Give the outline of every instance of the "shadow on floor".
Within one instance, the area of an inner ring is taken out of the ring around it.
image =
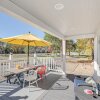
[[[59,78],[55,83],[56,84],[52,84],[54,85],[47,91],[36,100],[75,100],[74,91],[74,85],[72,81],[71,82],[69,77],[69,80],[67,77],[63,77],[63,76]],[[71,77],[70,74],[69,76]]]
[[[20,93],[21,92],[23,92],[21,91],[25,88],[22,88],[19,86],[15,84],[10,84],[6,83],[6,81],[2,83],[0,83],[0,100],[18,100],[23,99],[27,100],[28,97],[29,99],[29,93],[26,97],[25,94],[23,97],[23,94],[25,92],[28,91],[27,86],[25,87],[26,89],[26,91],[22,91],[24,92],[23,93]],[[41,80],[38,81],[38,86],[40,86],[36,89],[37,88],[33,88],[33,91],[32,89],[31,93],[36,92],[40,93],[41,90],[46,90],[50,89],[53,85],[61,76],[62,75],[51,73],[49,74],[48,75],[45,79]],[[19,91],[19,95],[14,95],[14,96],[12,95],[17,93],[17,91],[18,93]],[[33,86],[36,86],[36,84],[33,84]]]
[[[10,96],[12,97],[5,96],[4,98],[4,96],[0,98],[0,100],[21,100],[19,99],[25,100],[29,97],[27,96]]]
[[[75,77],[79,77],[80,78],[85,79],[90,76],[82,75],[77,75],[71,74],[67,74],[66,76],[70,81],[74,82]]]
[[[15,93],[21,89],[21,87],[11,85],[7,84],[6,85],[5,83],[1,85],[0,83],[0,100],[12,100],[12,96],[11,98],[10,96]],[[20,99],[13,99],[15,100],[19,100],[24,97],[16,97]],[[1,88],[1,86],[2,86],[2,87]],[[14,98],[15,98],[15,97],[14,96]]]
[[[47,79],[40,80],[38,83],[39,87],[43,89],[47,90],[58,80],[61,76],[62,75],[50,74],[45,78]]]
[[[67,74],[66,76],[70,81],[74,82],[75,75],[73,74]]]

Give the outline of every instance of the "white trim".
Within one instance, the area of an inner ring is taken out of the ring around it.
[[[63,64],[63,70],[66,74],[66,40],[62,40],[62,52]]]
[[[94,69],[95,71],[94,76],[100,76],[100,35],[96,35],[94,39]]]
[[[78,35],[67,36],[66,39],[67,40],[72,39],[76,39],[89,38],[94,38],[95,34],[80,34]]]
[[[97,61],[97,54],[98,50],[97,49],[98,45],[97,40],[97,36],[95,36],[94,41],[94,61]]]
[[[30,14],[30,13],[19,7],[10,1],[9,0],[5,0],[7,1],[1,2],[0,6],[1,5],[0,9],[4,12],[5,12],[10,15],[15,17],[27,23],[28,23],[34,27],[35,27],[45,32],[49,32],[47,33],[54,35],[59,38],[62,39],[65,37],[57,31],[55,30],[50,26],[46,24],[40,20]]]
[[[66,40],[62,40],[62,54],[65,55],[66,55]]]

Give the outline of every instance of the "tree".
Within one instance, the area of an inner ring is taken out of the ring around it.
[[[54,53],[56,53],[60,52],[61,48],[61,40],[56,37],[51,35],[47,33],[45,33],[44,39],[52,43],[51,49],[52,48]]]
[[[76,46],[74,42],[72,41],[74,40],[66,40],[66,46],[67,50],[69,53],[68,55],[70,56],[70,52],[74,50],[75,50]]]
[[[24,50],[25,46],[18,45],[12,44],[7,43],[5,47],[4,46],[5,53],[11,53],[9,52],[16,53],[24,53]]]
[[[62,45],[62,41],[56,37],[53,36],[47,33],[46,32],[44,39],[52,43],[52,48],[54,53],[59,53],[61,50]],[[76,46],[76,45],[73,40],[66,40],[66,46],[67,50],[69,53],[70,56],[70,52],[73,50],[75,50]]]
[[[86,50],[87,48],[90,52],[90,54],[92,58],[93,61],[94,57],[94,40],[95,39],[91,38],[89,39],[88,40],[88,41],[86,45]]]
[[[92,38],[88,38],[84,39],[78,39],[76,43],[77,47],[77,51],[79,54],[79,56],[82,51],[84,54],[91,55],[92,57],[92,61],[94,58],[94,39]]]
[[[79,56],[82,51],[84,53],[86,49],[86,46],[88,39],[78,39],[76,43],[77,47],[77,51],[79,54]]]

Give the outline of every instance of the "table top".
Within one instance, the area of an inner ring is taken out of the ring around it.
[[[43,66],[41,65],[34,65],[32,66],[28,66],[27,68],[27,66],[23,68],[15,69],[17,68],[10,68],[10,72],[16,74],[17,74],[28,71],[28,70],[35,69],[38,67]]]
[[[77,96],[79,98],[79,100],[100,100],[100,96],[97,96],[97,98],[93,97],[93,95],[88,95],[88,94],[86,94],[84,92],[85,89],[89,89],[89,90],[92,90],[94,88],[90,86],[87,85],[85,85],[85,83],[82,83],[83,85],[79,85],[79,86],[77,84],[78,84],[78,82],[79,82],[79,84],[81,84],[81,82],[83,82],[83,80],[81,80],[80,79],[78,80],[78,79],[75,79],[75,81],[74,82],[77,82],[77,83],[75,83],[75,85],[74,85],[75,96]],[[77,81],[79,81],[77,82]]]

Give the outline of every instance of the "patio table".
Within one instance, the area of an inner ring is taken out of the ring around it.
[[[93,87],[90,85],[85,83],[85,81],[81,79],[76,78],[74,81],[74,85],[75,97],[76,97],[75,100],[100,100],[100,96],[95,96],[95,94],[93,95],[91,95],[84,93],[84,90],[88,89],[89,90],[93,90]]]
[[[25,72],[28,72],[30,70],[34,69],[34,70],[43,65],[36,65],[34,66],[29,67],[31,66],[28,67],[20,68],[19,69],[13,68],[10,69],[9,74],[5,75],[6,78],[7,76],[7,83],[8,81],[11,85],[11,81],[10,81],[13,76],[15,76],[16,80],[15,78],[14,84],[15,84],[17,80],[20,86],[22,86],[22,84],[20,78],[21,74]]]

